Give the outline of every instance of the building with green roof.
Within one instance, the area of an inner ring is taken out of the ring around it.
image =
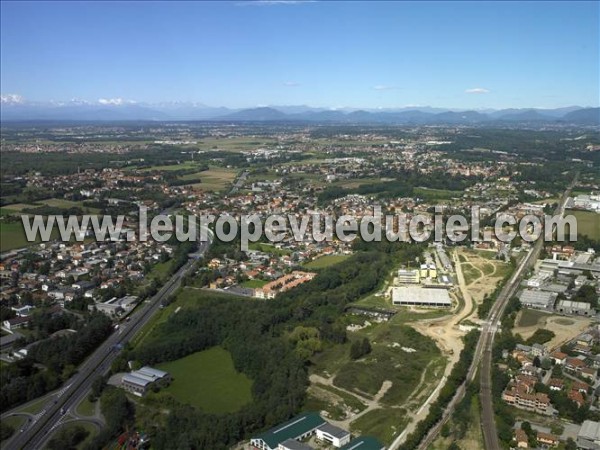
[[[362,436],[364,437],[359,437],[353,440],[349,443],[339,449],[340,450],[385,450],[385,446],[376,439],[372,437],[368,436]]]
[[[319,426],[323,425],[326,421],[320,417],[319,413],[311,412],[307,412],[299,415],[284,423],[265,432],[250,440],[250,443],[254,448],[262,450],[276,450],[280,443],[290,439],[298,441],[306,438],[312,435]]]

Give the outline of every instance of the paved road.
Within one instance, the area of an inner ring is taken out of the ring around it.
[[[230,195],[235,193],[240,189],[242,188],[250,172],[246,169],[238,178],[234,183],[230,191]]]
[[[181,285],[181,280],[187,273],[195,262],[191,259],[175,273],[172,277],[159,291],[155,296],[148,300],[132,314],[130,322],[125,322],[79,367],[78,372],[66,383],[61,395],[56,397],[50,404],[45,406],[42,413],[33,420],[25,424],[21,432],[14,437],[4,448],[8,450],[29,449],[41,449],[52,433],[61,423],[64,415],[74,409],[87,394],[94,380],[108,371],[119,352],[118,347],[130,341],[160,308],[162,300],[171,295]],[[199,252],[202,254],[209,248],[210,242],[199,242]]]
[[[466,381],[461,384],[445,409],[441,420],[431,428],[419,446],[419,450],[425,450],[432,444],[439,434],[443,426],[447,422],[457,405],[464,397],[467,385],[472,382],[481,363],[480,379],[481,423],[486,450],[500,450],[494,416],[491,386],[492,351],[494,338],[499,326],[499,322],[510,298],[516,293],[523,276],[536,261],[543,246],[544,241],[542,235],[520,264],[511,278],[502,289],[489,314],[488,319],[482,328],[480,337],[476,347],[472,363],[467,374]],[[563,195],[560,203],[554,214],[563,215],[566,201],[577,179],[577,177]]]

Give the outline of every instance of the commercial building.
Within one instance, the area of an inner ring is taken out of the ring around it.
[[[122,388],[131,393],[137,396],[143,396],[153,385],[170,383],[171,379],[170,375],[166,372],[146,366],[140,369],[127,374],[123,375],[121,382]]]
[[[351,434],[347,431],[332,425],[327,422],[316,429],[316,437],[320,440],[328,443],[338,448],[350,442]]]
[[[590,304],[585,302],[579,302],[568,300],[560,300],[555,308],[557,312],[566,314],[588,316],[594,315],[595,311],[592,309]]]
[[[104,313],[110,316],[115,316],[126,313],[130,311],[134,308],[137,301],[139,297],[133,296],[126,296],[119,299],[115,298],[109,300],[103,303],[98,303],[93,305],[89,305],[89,309],[95,308],[99,311]]]
[[[416,306],[433,307],[451,307],[452,303],[448,293],[445,289],[425,288],[413,286],[407,286],[405,287],[396,287],[392,288],[392,301],[394,305]]]
[[[576,443],[579,449],[588,450],[600,450],[600,422],[593,421],[589,420],[585,420],[582,425],[578,434]]]
[[[399,269],[397,275],[397,280],[399,284],[419,284],[420,280],[420,274],[419,270],[409,270]]]
[[[250,440],[250,444],[256,449],[265,450],[277,450],[281,444],[289,440],[298,441],[309,437],[314,434],[319,427],[327,422],[321,418],[319,414],[313,412],[309,412],[297,416],[290,420],[261,434]]]
[[[555,293],[529,289],[524,289],[519,296],[520,303],[526,307],[537,309],[544,309],[549,310],[553,308],[558,294]]]

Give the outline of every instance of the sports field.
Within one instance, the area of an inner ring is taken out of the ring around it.
[[[173,383],[163,391],[172,395],[181,402],[194,406],[206,412],[218,414],[235,412],[252,400],[251,390],[252,382],[247,376],[235,370],[230,354],[223,348],[219,346],[210,349],[192,354],[178,360],[158,365],[160,369],[169,372],[173,378]]]

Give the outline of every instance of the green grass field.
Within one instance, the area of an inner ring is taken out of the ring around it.
[[[308,269],[321,269],[335,265],[341,263],[347,259],[352,255],[325,255],[327,256],[322,256],[308,263],[304,264],[304,267]]]
[[[247,280],[241,283],[242,286],[248,288],[260,288],[267,284],[268,282],[264,280],[255,279],[253,280]]]
[[[78,404],[76,409],[77,413],[83,416],[89,416],[87,417],[93,416],[95,412],[96,404],[89,401],[88,397],[87,396]]]
[[[193,184],[190,186],[206,191],[221,191],[229,188],[237,176],[238,171],[235,169],[230,169],[218,167],[212,167],[208,170],[192,174],[195,178],[199,178],[202,182]]]
[[[533,326],[537,325],[539,321],[543,318],[548,317],[548,314],[541,311],[530,309],[523,309],[520,314],[521,314],[517,325],[520,327],[526,327]]]
[[[0,219],[0,252],[2,252],[14,249],[30,246],[41,242],[40,237],[34,242],[27,241],[23,225],[21,221],[13,222],[5,222]],[[51,234],[51,239],[56,239],[58,236],[58,230],[54,227]]]
[[[178,360],[158,365],[160,369],[169,372],[174,379],[170,386],[163,390],[182,402],[199,408],[206,412],[218,414],[235,412],[252,400],[251,391],[252,381],[245,375],[236,371],[229,353],[219,346],[200,352],[198,352]]]
[[[591,211],[567,210],[565,215],[574,215],[577,221],[577,229],[578,235],[586,235],[590,238],[596,240],[600,240],[600,214]]]

